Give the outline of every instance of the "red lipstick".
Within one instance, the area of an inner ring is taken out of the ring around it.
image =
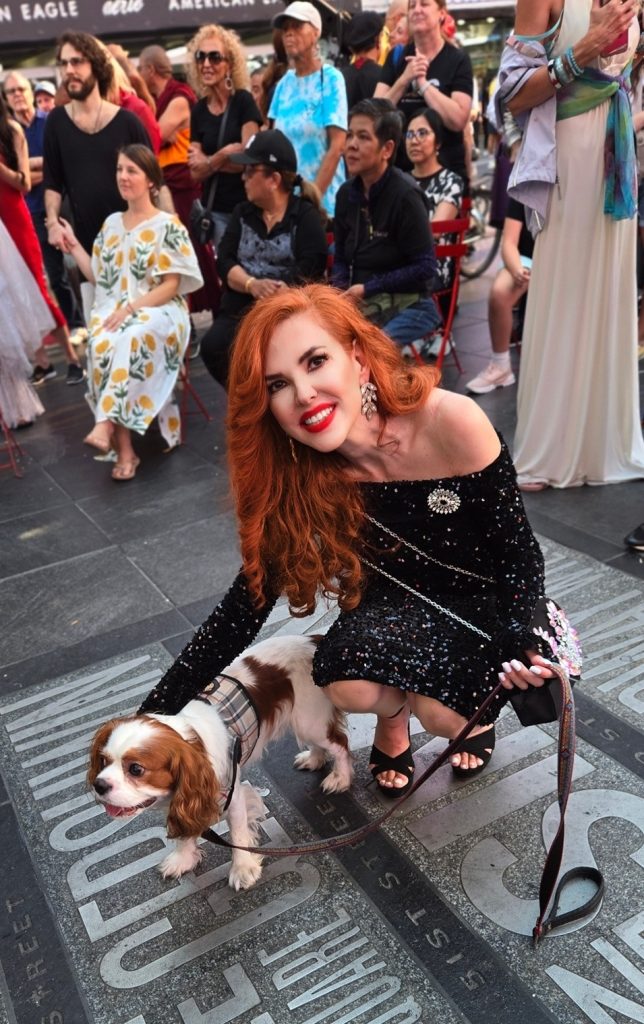
[[[320,432],[327,428],[333,419],[336,407],[331,403],[322,403],[302,415],[299,422],[301,427],[309,432],[314,433]],[[319,421],[312,423],[304,422],[315,417],[324,412],[328,412]]]

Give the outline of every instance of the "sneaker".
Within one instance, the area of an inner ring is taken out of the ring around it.
[[[67,370],[66,383],[68,385],[73,385],[82,383],[85,378],[85,371],[81,365],[70,363]]]
[[[423,359],[430,359],[437,358],[439,354],[443,339],[442,333],[439,330],[428,339],[421,342],[420,353]],[[445,355],[449,354],[452,349],[452,341],[448,339],[445,349]]]
[[[485,394],[499,387],[505,387],[515,384],[516,380],[514,373],[511,369],[503,369],[490,362],[486,368],[466,385],[467,390],[477,394]]]
[[[30,384],[37,386],[42,384],[47,380],[51,379],[57,376],[57,372],[53,364],[50,364],[46,367],[36,366],[34,369],[30,378]]]
[[[633,551],[638,552],[644,552],[644,523],[642,523],[624,538],[624,544]]]

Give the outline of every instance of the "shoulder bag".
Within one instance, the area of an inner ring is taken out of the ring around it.
[[[212,177],[207,200],[205,207],[200,199],[195,199],[192,204],[189,217],[191,229],[199,244],[204,245],[211,241],[214,235],[214,223],[211,215],[219,179],[219,173],[215,172]],[[234,100],[234,93],[227,104],[222,116],[218,134],[217,148],[215,152],[219,151],[222,147],[229,113]]]

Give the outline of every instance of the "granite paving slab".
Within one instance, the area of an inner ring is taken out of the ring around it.
[[[642,880],[644,817],[644,658],[644,583],[546,539],[548,591],[562,602],[578,626],[588,657],[579,695],[580,739],[568,818],[565,866],[597,864],[605,874],[608,891],[599,914],[568,933],[550,937],[535,951],[530,940],[544,850],[557,824],[555,726],[522,729],[509,708],[501,716],[494,759],[482,776],[460,782],[444,766],[385,825],[360,845],[330,854],[268,859],[259,885],[236,895],[226,886],[227,852],[209,846],[199,868],[180,882],[164,882],[155,869],[167,846],[162,817],[152,812],[129,821],[107,819],[85,788],[88,739],[101,721],[134,708],[172,659],[156,642],[33,686],[0,701],[0,761],[8,790],[1,825],[19,861],[1,883],[14,901],[39,886],[43,897],[33,913],[24,955],[14,940],[19,902],[6,913],[0,943],[12,1020],[25,1024],[59,1019],[105,1024],[386,1024],[477,1021],[577,1024],[644,1021]],[[284,845],[360,827],[390,805],[364,784],[370,739],[364,716],[350,716],[357,777],[349,794],[323,796],[317,775],[293,771],[294,741],[284,739],[248,777],[263,792],[268,811],[260,841],[265,845]],[[271,614],[262,635],[324,631],[336,612],[322,607],[308,619],[294,621],[281,601]],[[418,772],[445,744],[425,735],[415,722],[412,734]],[[24,987],[27,963],[41,988]],[[47,956],[30,944],[46,935]],[[565,898],[584,899],[588,894],[581,886]]]

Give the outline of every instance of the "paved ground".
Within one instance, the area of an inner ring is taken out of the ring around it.
[[[193,379],[214,417],[211,425],[191,415],[186,446],[165,456],[158,434],[144,439],[142,468],[133,484],[119,485],[79,442],[92,421],[81,394],[57,378],[41,391],[49,414],[20,438],[27,453],[24,478],[0,477],[0,759],[5,787],[0,794],[3,858],[0,935],[4,1020],[24,1024],[226,1024],[404,1024],[408,1022],[644,1022],[643,798],[644,748],[644,563],[621,547],[623,533],[644,518],[644,484],[529,495],[529,515],[545,546],[551,592],[573,613],[585,644],[588,665],[578,699],[580,744],[568,822],[567,862],[600,864],[609,885],[603,908],[594,921],[572,935],[551,938],[535,953],[527,938],[532,925],[543,846],[556,818],[554,733],[550,727],[522,730],[510,711],[502,718],[494,761],[480,778],[457,784],[443,768],[383,830],[360,847],[325,856],[268,861],[261,883],[251,892],[235,895],[226,887],[226,856],[210,847],[199,871],[180,883],[163,882],[155,869],[166,843],[161,820],[153,815],[124,824],[107,820],[84,789],[87,738],[100,721],[134,707],[222,593],[238,563],[227,495],[221,394],[199,369]],[[353,718],[356,784],[346,797],[321,797],[317,778],[293,772],[291,743],[281,744],[251,777],[267,795],[266,843],[273,845],[355,827],[382,810],[377,794],[363,788],[371,722]],[[464,288],[457,338],[467,374],[444,373],[446,386],[458,388],[485,363],[487,279]],[[497,426],[513,438],[514,388],[480,399]],[[324,629],[330,613],[293,623],[279,605],[264,632]],[[420,768],[441,746],[417,728],[413,739]]]

